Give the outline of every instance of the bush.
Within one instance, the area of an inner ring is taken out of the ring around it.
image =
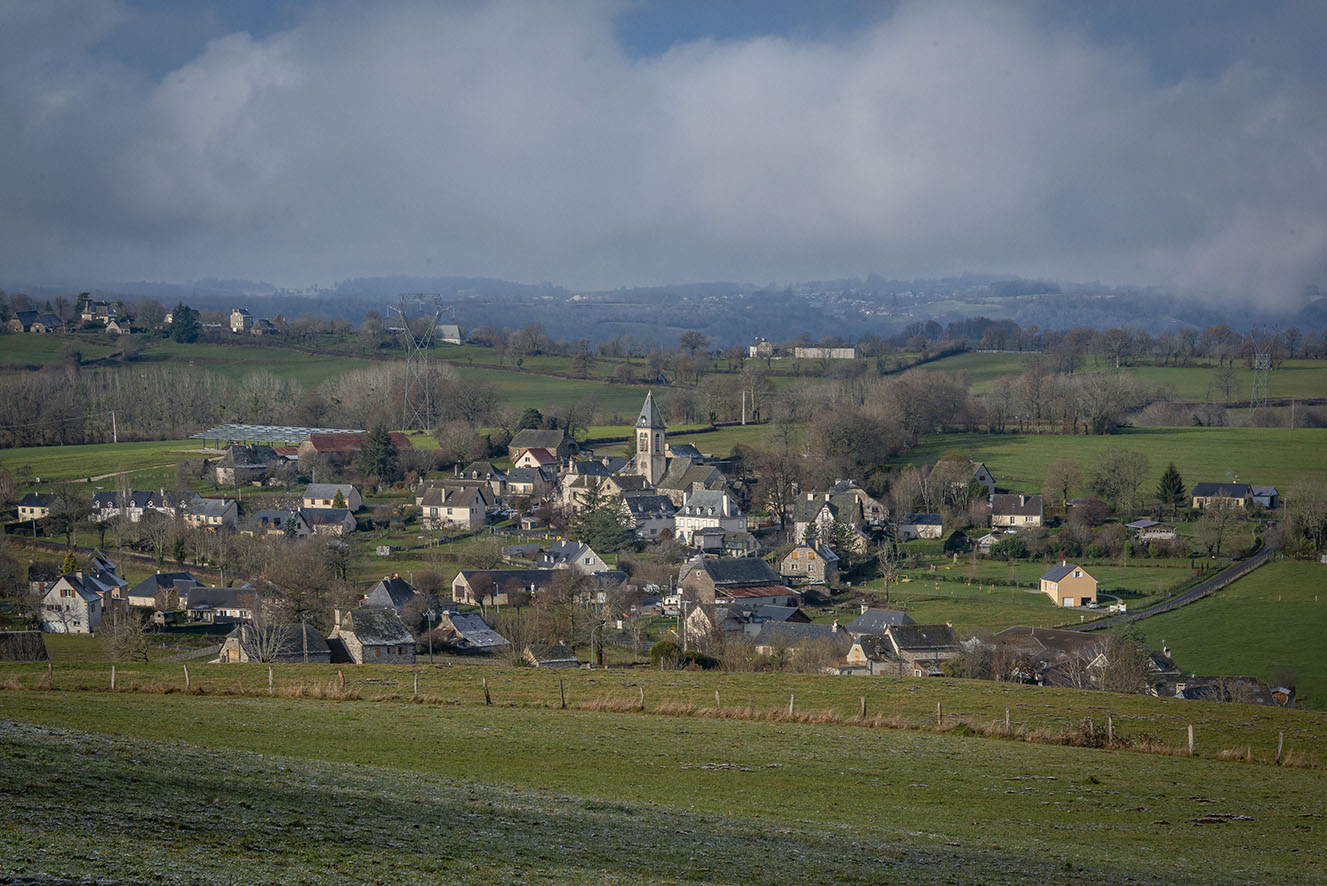
[[[674,641],[664,640],[652,645],[650,652],[650,662],[652,667],[663,669],[672,669],[677,667],[682,655],[680,647]]]

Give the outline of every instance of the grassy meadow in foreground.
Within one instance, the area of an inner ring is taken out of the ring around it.
[[[410,882],[499,877],[524,882],[1020,882],[1157,880],[1174,883],[1313,882],[1325,861],[1320,807],[1327,777],[1320,771],[810,723],[750,722],[566,710],[126,694],[0,691],[0,756],[14,764],[1,817],[0,870],[31,879],[86,876],[199,882],[364,880]]]

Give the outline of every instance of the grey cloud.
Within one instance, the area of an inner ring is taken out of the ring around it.
[[[38,71],[0,82],[0,101],[16,136],[0,144],[0,263],[14,278],[57,280],[245,276],[296,285],[372,273],[461,273],[596,286],[704,279],[790,280],[868,272],[915,276],[972,270],[1160,284],[1242,298],[1287,301],[1308,282],[1323,282],[1327,238],[1327,88],[1251,62],[1236,62],[1216,76],[1157,83],[1140,53],[1034,18],[1026,7],[915,3],[851,39],[820,43],[771,38],[689,44],[655,57],[629,57],[613,38],[611,5],[495,2],[460,6],[380,4],[316,7],[296,27],[259,39],[239,32],[214,40],[191,61],[154,82],[93,52],[98,36],[131,12],[114,5],[86,17],[46,3],[24,7],[25,39],[0,41],[11,56],[0,71]]]

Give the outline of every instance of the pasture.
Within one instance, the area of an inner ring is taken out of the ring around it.
[[[1327,566],[1317,562],[1276,561],[1265,565],[1215,595],[1175,611],[1138,622],[1149,644],[1158,649],[1169,645],[1173,658],[1183,671],[1202,674],[1251,675],[1272,683],[1289,671],[1297,680],[1300,705],[1321,709],[1327,708],[1327,651],[1321,639],[1327,632]]]
[[[132,471],[141,483],[140,472],[152,469],[173,471],[177,461],[203,459],[208,453],[201,452],[202,440],[180,440],[152,441],[117,444],[91,444],[0,449],[0,466],[19,477],[26,473],[45,482],[85,480],[122,471]],[[114,487],[113,477],[98,483],[108,489]]]
[[[753,720],[673,715],[654,706],[662,693],[712,704],[712,689],[742,704],[741,675],[581,672],[558,675],[485,669],[496,696],[493,708],[478,700],[478,669],[443,669],[456,685],[439,704],[274,697],[0,690],[0,750],[11,766],[1,820],[0,869],[32,881],[90,876],[134,880],[323,882],[330,878],[416,882],[497,877],[520,882],[917,882],[1153,879],[1173,883],[1313,882],[1325,863],[1320,812],[1327,773],[1211,759],[1220,745],[1199,745],[1199,758],[1036,744],[938,732],[871,728],[819,718]],[[1021,730],[1024,703],[1100,718],[1113,709],[1121,735],[1168,730],[1166,721],[1197,721],[1199,735],[1267,755],[1276,730],[1285,728],[1290,749],[1321,742],[1323,715],[992,685],[987,707],[1013,706]],[[775,708],[791,689],[814,711],[825,685],[881,711],[954,704],[976,687],[908,681],[762,677]],[[616,694],[633,700],[643,685],[649,699],[647,713],[578,708],[581,699]],[[410,669],[351,669],[350,680],[370,691],[374,680],[409,680]],[[238,680],[265,680],[265,667],[224,666]],[[569,710],[555,707],[557,679],[568,684]],[[518,685],[547,699],[513,704]]]
[[[1140,487],[1145,497],[1152,497],[1161,474],[1173,460],[1189,489],[1199,481],[1223,482],[1236,478],[1241,482],[1277,486],[1282,492],[1300,476],[1327,480],[1327,429],[1288,429],[1183,427],[1126,429],[1117,434],[1102,436],[1072,436],[1048,434],[977,434],[967,433],[932,435],[901,459],[898,464],[933,464],[945,454],[956,453],[985,463],[994,475],[998,486],[1010,491],[1040,492],[1050,464],[1061,459],[1076,460],[1086,477],[1102,451],[1111,447],[1141,452],[1149,461],[1149,469]]]

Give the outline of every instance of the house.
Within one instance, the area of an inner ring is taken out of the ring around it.
[[[510,648],[511,642],[494,630],[480,615],[455,611],[443,611],[437,630],[443,641],[460,650],[488,652],[504,651]]]
[[[247,535],[286,535],[302,539],[312,534],[314,530],[300,509],[277,510],[273,509],[262,509],[252,513],[240,531]]]
[[[760,542],[750,531],[733,530],[723,532],[721,551],[722,556],[729,557],[748,557],[757,556],[761,550]]]
[[[346,508],[301,508],[299,512],[300,519],[308,526],[312,534],[319,535],[341,536],[350,534],[356,531],[357,524],[354,515]]]
[[[610,570],[608,564],[586,544],[576,541],[560,540],[553,543],[540,557],[539,564],[541,568],[549,569],[564,568],[575,568],[585,575],[589,575]]]
[[[638,538],[649,539],[657,538],[664,531],[674,532],[676,508],[667,496],[655,493],[628,493],[622,497],[628,513],[627,521]]]
[[[667,467],[662,477],[654,482],[655,491],[668,497],[676,507],[680,507],[692,492],[703,490],[716,491],[726,489],[727,484],[723,475],[715,466],[697,462],[684,458],[674,458],[667,461]]]
[[[904,612],[898,610],[867,608],[858,617],[844,627],[853,637],[874,636],[884,637],[888,628],[915,624],[914,620]]]
[[[224,454],[211,462],[216,483],[220,485],[235,486],[261,480],[281,459],[270,445],[231,445],[226,448]]]
[[[490,461],[483,460],[473,462],[465,467],[458,475],[458,479],[463,479],[487,483],[493,495],[498,498],[504,498],[507,493],[507,476],[505,472],[495,466]]]
[[[698,557],[683,565],[680,571],[678,586],[685,599],[704,605],[741,602],[751,606],[766,604],[785,606],[800,606],[800,595],[782,583],[779,574],[765,561],[754,558],[720,558]]]
[[[27,521],[44,519],[49,516],[51,504],[54,499],[54,495],[50,493],[28,493],[20,500],[17,513],[19,521]]]
[[[922,676],[941,676],[943,662],[959,656],[962,650],[952,626],[947,624],[935,625],[889,625],[884,636],[889,657],[894,663],[894,672],[901,675]]]
[[[156,512],[170,519],[176,517],[186,505],[199,499],[200,495],[191,491],[167,491],[163,489],[155,491],[132,490],[124,494],[116,491],[100,491],[93,495],[93,509],[89,519],[100,522],[118,517],[126,517],[130,522],[137,523],[150,512]]]
[[[106,323],[105,329],[108,334],[117,336],[129,334],[133,332],[132,322],[134,318],[126,316],[125,317],[113,318]]]
[[[774,355],[774,347],[765,337],[757,337],[754,344],[748,347],[748,356],[751,358],[772,358]]]
[[[507,473],[508,496],[513,497],[523,497],[533,499],[545,499],[556,487],[556,474],[547,468],[513,468]]]
[[[1058,607],[1084,607],[1097,602],[1097,580],[1082,567],[1075,564],[1068,564],[1062,559],[1059,564],[1050,568],[1040,576],[1040,590],[1051,598]]]
[[[1148,519],[1140,519],[1126,524],[1126,528],[1133,529],[1137,540],[1147,542],[1161,540],[1174,540],[1176,536],[1176,528],[1172,525]]]
[[[814,646],[824,647],[836,659],[845,658],[854,641],[837,623],[830,625],[783,621],[767,621],[761,625],[751,642],[757,654],[768,656],[787,651],[793,655],[806,654]]]
[[[557,463],[566,463],[576,450],[576,445],[562,429],[521,429],[513,436],[508,446],[508,454],[514,466],[523,453],[531,449],[543,449],[551,453]]]
[[[794,348],[794,359],[813,359],[820,360],[843,359],[849,360],[856,359],[857,355],[855,347],[805,347],[799,346]]]
[[[713,622],[705,607],[697,607],[688,613],[688,631],[700,637],[716,628],[722,635],[740,632],[749,640],[759,633],[761,626],[768,622],[811,623],[811,618],[797,606],[779,606],[767,604],[752,605],[741,600],[728,605],[714,607],[712,611]]]
[[[1273,510],[1279,508],[1279,495],[1277,489],[1273,486],[1269,486],[1251,485],[1253,503],[1269,510]]]
[[[40,624],[42,632],[90,634],[95,631],[104,613],[103,588],[83,572],[74,572],[62,576],[50,585],[42,599],[40,606]]]
[[[233,308],[230,314],[229,319],[230,329],[232,333],[238,334],[247,333],[251,331],[253,327],[253,317],[247,309],[243,308]]]
[[[487,505],[483,493],[479,487],[447,483],[439,486],[428,486],[417,500],[421,510],[421,523],[428,530],[455,529],[470,531],[486,526],[487,521]]]
[[[550,450],[540,447],[534,447],[523,451],[512,463],[513,468],[547,468],[556,469],[560,462],[556,455]]]
[[[280,331],[276,325],[269,319],[261,318],[254,321],[252,332],[255,336],[270,335],[275,335]]]
[[[263,662],[278,663],[331,663],[331,652],[327,640],[316,630],[306,623],[290,625],[258,626],[240,622],[224,640],[218,658],[221,663]]]
[[[435,335],[437,340],[445,343],[459,345],[463,344],[463,337],[460,328],[457,324],[446,324],[438,323],[436,327]]]
[[[49,333],[64,328],[63,322],[54,313],[33,311],[16,311],[14,316],[8,323],[8,327],[11,332],[26,332],[40,334]]]
[[[187,621],[195,623],[222,623],[253,620],[258,595],[254,589],[246,587],[239,588],[177,585],[181,608],[185,609]]]
[[[353,484],[341,484],[323,483],[308,485],[303,493],[302,504],[304,508],[325,508],[342,507],[354,512],[359,510],[363,505],[362,495]],[[338,506],[335,502],[339,494],[342,500]]]
[[[989,555],[995,545],[999,543],[1001,537],[994,533],[987,533],[977,539],[973,543],[980,554],[984,555]]]
[[[984,463],[973,461],[973,478],[987,488],[987,497],[995,495],[996,482],[992,474]]]
[[[178,609],[182,586],[188,589],[202,584],[188,571],[177,571],[164,573],[159,572],[130,588],[127,594],[127,601],[129,606],[164,610]]]
[[[526,646],[523,651],[523,658],[533,667],[558,669],[559,668],[577,668],[582,665],[568,645],[560,642],[555,644]]]
[[[203,528],[216,531],[224,528],[235,529],[237,525],[238,509],[236,501],[227,499],[199,498],[185,504],[183,508],[183,519],[186,525],[195,528]]]
[[[998,657],[1022,659],[1016,666],[1023,681],[1070,688],[1092,688],[1105,662],[1105,638],[1098,633],[1092,633],[1026,626],[1015,626],[999,632],[988,638],[987,643]]]
[[[907,515],[896,524],[896,533],[895,537],[899,540],[923,539],[937,539],[943,537],[943,520],[941,514],[925,513],[913,513]]]
[[[1220,504],[1227,507],[1244,508],[1250,504],[1253,498],[1253,489],[1249,484],[1239,483],[1221,483],[1201,482],[1195,484],[1191,492],[1193,509],[1204,509],[1213,504]]]
[[[389,577],[385,577],[373,586],[361,601],[361,606],[380,608],[390,607],[400,614],[408,603],[416,598],[415,588],[407,581],[401,578],[398,573],[394,573]]]
[[[693,534],[701,529],[713,527],[728,531],[747,531],[747,518],[726,491],[712,490],[697,490],[688,495],[682,506],[676,513],[674,519],[676,536],[686,544],[693,544]]]
[[[415,664],[415,638],[392,607],[361,607],[344,613],[337,611],[333,629],[328,641],[332,661],[352,662],[358,664]]]
[[[518,605],[526,602],[549,588],[558,574],[554,569],[479,569],[481,570],[460,570],[452,582],[453,601],[467,605],[480,605],[481,596],[485,603],[500,605]]]
[[[848,672],[873,676],[898,672],[898,665],[896,661],[891,662],[892,647],[883,635],[865,634],[853,637],[853,642],[845,656]]]
[[[1042,495],[1012,494],[994,494],[991,499],[991,522],[993,527],[1039,527],[1043,525],[1044,508]]]
[[[80,315],[80,320],[84,323],[98,323],[105,324],[120,314],[116,306],[106,301],[89,299],[85,303]]]
[[[824,583],[833,580],[837,574],[839,557],[827,546],[822,544],[799,544],[780,559],[778,570],[780,576],[794,582]]]

